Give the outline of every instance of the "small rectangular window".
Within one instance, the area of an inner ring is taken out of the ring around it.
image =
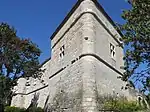
[[[116,51],[115,50],[115,46],[114,45],[110,43],[110,54],[111,58],[115,59]]]
[[[60,49],[60,55],[59,53],[60,58],[63,58],[65,54],[65,46],[63,45]]]
[[[116,67],[116,59],[115,61],[116,53],[116,49],[114,45],[110,43],[110,53],[111,61],[111,65],[114,67]]]

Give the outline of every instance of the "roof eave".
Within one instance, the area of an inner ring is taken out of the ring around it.
[[[55,31],[50,38],[52,40],[61,29],[72,15],[84,0],[78,0],[76,4],[75,4],[71,10],[64,19],[61,23],[56,29]],[[105,12],[104,8],[101,6],[97,0],[92,0],[95,4],[96,6],[102,13],[113,26],[114,27],[116,27],[116,25],[109,15]],[[120,30],[119,30],[115,28],[116,30],[120,35],[120,36],[124,36],[123,35]]]

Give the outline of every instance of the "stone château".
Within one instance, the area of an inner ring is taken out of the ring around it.
[[[129,92],[129,90],[125,90],[126,83],[117,78],[123,74],[123,70],[119,68],[124,65],[123,58],[123,48],[120,43],[119,38],[123,35],[115,29],[115,25],[111,18],[107,14],[97,0],[78,0],[77,2],[56,30],[51,37],[51,49],[52,51],[50,59],[43,63],[42,67],[45,71],[40,79],[36,78],[22,79],[24,78],[19,79],[18,84],[14,89],[15,95],[12,100],[12,106],[23,107],[28,108],[33,100],[37,100],[37,106],[44,108],[48,112],[55,112],[57,109],[57,112],[98,112],[97,101],[97,96],[100,95],[112,94],[123,95],[129,99],[133,99]]]

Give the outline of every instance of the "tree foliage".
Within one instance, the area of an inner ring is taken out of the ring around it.
[[[127,80],[130,78],[132,78],[134,82],[134,83],[138,81],[142,82],[144,86],[144,89],[147,90],[150,86],[149,79],[150,81],[150,0],[130,0],[129,4],[130,3],[132,7],[132,8],[128,10],[124,10],[123,13],[122,18],[126,21],[125,24],[121,25],[119,25],[120,30],[122,31],[124,36],[121,39],[121,41],[123,41],[125,48],[125,58],[124,56],[125,62],[125,69],[126,71],[123,77],[123,80]]]
[[[14,28],[5,23],[1,23],[0,26],[0,98],[1,96],[0,101],[1,103],[3,98],[3,103],[6,103],[6,99],[9,97],[10,97],[11,90],[14,85],[16,85],[16,82],[18,78],[23,77],[31,77],[29,76],[35,77],[39,76],[42,71],[40,70],[39,57],[41,53],[41,52],[37,45],[33,43],[30,39],[22,39],[17,36],[16,31]],[[6,93],[9,91],[9,92],[7,95]]]
[[[17,37],[15,29],[10,27],[9,25],[2,23],[0,26],[0,73],[8,77],[11,77],[12,79],[16,79],[21,76],[25,76],[27,77],[32,75],[30,74],[35,74],[35,71],[38,71],[39,66],[39,62],[38,57],[39,57],[41,52],[37,46],[31,41],[28,39],[21,39],[18,37]]]

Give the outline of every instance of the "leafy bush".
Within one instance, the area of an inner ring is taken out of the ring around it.
[[[140,111],[136,111],[139,112],[150,112],[150,110],[142,110]]]
[[[8,106],[6,108],[5,106],[5,111],[3,112],[25,112],[25,109],[23,108],[21,108]]]
[[[113,101],[109,101],[104,103],[104,109],[117,110],[121,112],[135,112],[139,110],[143,110],[144,108],[139,105],[137,105],[137,103],[133,101],[121,100],[115,100]]]
[[[13,107],[8,106],[6,107],[4,112],[44,112],[44,110],[43,109],[39,107],[34,107],[33,109],[33,107],[28,110],[27,110],[23,108]]]
[[[99,105],[98,104],[99,110],[112,110],[122,112],[136,112],[141,110],[145,110],[143,109],[145,108],[139,105],[138,104],[136,101],[129,101],[124,97],[122,96],[120,97],[108,95],[106,96],[99,96],[97,100]]]
[[[44,112],[44,110],[42,108],[38,107],[34,107],[30,108],[27,112]]]

